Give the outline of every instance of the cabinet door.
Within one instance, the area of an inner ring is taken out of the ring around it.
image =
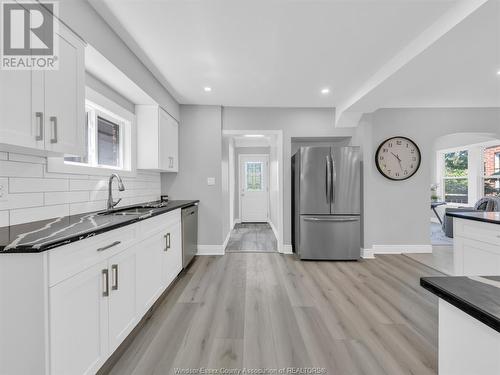
[[[162,267],[162,277],[164,286],[167,288],[182,270],[182,240],[181,221],[171,225],[167,230],[165,247],[163,252]]]
[[[110,276],[109,311],[109,342],[110,352],[114,351],[132,330],[137,322],[136,305],[136,254],[135,249],[131,248],[120,253],[109,259],[108,267]]]
[[[178,131],[179,131],[178,126],[179,126],[177,122],[172,118],[170,118],[170,138],[171,140],[169,145],[170,147],[170,152],[172,160],[171,169],[172,172],[178,172],[178,167],[179,163],[178,156],[178,145],[179,141],[178,136],[179,138]]]
[[[169,119],[170,117],[163,109],[159,108],[159,135],[158,133],[159,141],[159,169],[167,171],[171,169],[171,145],[170,147],[171,139]]]
[[[159,111],[159,153],[159,169],[167,171],[178,172],[178,123],[166,112],[160,108]]]
[[[45,149],[54,152],[75,155],[83,154],[84,146],[85,94],[85,81],[84,50],[82,42],[61,24],[59,35],[59,70],[45,71]]]
[[[0,69],[0,143],[43,150],[44,146],[44,119],[43,114],[44,110],[43,101],[43,71],[19,70],[6,70]]]
[[[50,373],[55,375],[72,374],[94,374],[103,363],[106,358],[108,350],[108,298],[104,295],[109,285],[107,275],[107,262],[103,262],[72,277],[59,283],[49,289],[50,319]]]
[[[454,257],[458,258],[456,261],[454,258],[455,268],[455,274],[458,276],[489,275],[496,275],[500,273],[500,253],[497,245],[486,243],[479,241],[462,238],[459,238],[459,241],[455,241],[456,249],[454,247]]]
[[[152,236],[146,240],[136,245],[136,255],[137,299],[137,312],[140,317],[148,310],[163,291],[162,274],[162,255],[165,244],[164,233],[159,233]]]

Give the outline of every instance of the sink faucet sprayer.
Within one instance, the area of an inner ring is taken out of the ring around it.
[[[116,178],[118,183],[118,187],[119,191],[124,191],[125,189],[124,185],[121,178],[118,174],[114,173],[112,173],[109,179],[108,184],[108,192],[107,209],[110,210],[116,206],[121,200],[121,198],[120,198],[116,201],[113,200],[112,193],[112,186],[113,178]]]

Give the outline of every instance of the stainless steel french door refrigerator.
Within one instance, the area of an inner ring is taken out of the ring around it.
[[[359,147],[302,147],[292,157],[292,244],[293,250],[301,259],[348,260],[355,260],[360,258],[361,229],[361,156]]]

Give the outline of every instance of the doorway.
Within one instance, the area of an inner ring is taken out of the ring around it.
[[[269,155],[258,155],[246,154],[248,155],[239,154],[239,207],[241,223],[254,223],[259,222],[261,223],[268,222],[269,218]]]
[[[225,239],[223,246],[226,252],[238,251],[283,252],[283,138],[281,130],[224,130],[223,135],[223,204],[225,213],[224,218],[223,232]]]

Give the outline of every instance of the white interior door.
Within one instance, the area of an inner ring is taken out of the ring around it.
[[[242,222],[268,222],[269,191],[268,186],[268,155],[240,155],[239,164],[240,215]]]

